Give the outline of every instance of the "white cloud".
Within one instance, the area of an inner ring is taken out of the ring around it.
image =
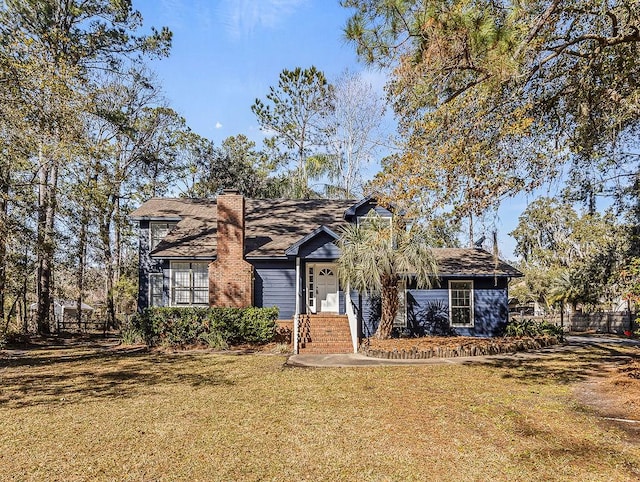
[[[219,129],[223,127],[223,125],[218,121],[217,123],[216,121],[215,128],[218,129]]]
[[[299,7],[307,2],[307,0],[222,0],[220,4],[222,20],[231,36],[236,37],[244,37],[252,34],[256,28],[263,28],[272,29],[276,28]]]

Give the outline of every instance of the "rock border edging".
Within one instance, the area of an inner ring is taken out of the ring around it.
[[[395,349],[391,351],[380,349],[374,349],[366,347],[360,349],[359,352],[368,357],[386,359],[418,359],[441,358],[471,357],[476,356],[496,355],[538,349],[561,343],[559,339],[551,336],[537,338],[517,339],[510,343],[498,343],[481,346],[459,346],[455,348],[444,347],[440,346],[424,350],[414,347],[410,350],[401,350]]]

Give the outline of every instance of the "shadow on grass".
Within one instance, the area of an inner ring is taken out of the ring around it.
[[[228,377],[223,367],[234,362],[221,358],[209,359],[204,364],[202,353],[173,353],[151,352],[144,349],[114,350],[104,346],[97,348],[88,345],[80,348],[76,346],[39,348],[14,351],[10,358],[0,359],[0,407],[21,407],[47,404],[80,403],[96,399],[109,399],[130,398],[172,386],[183,386],[187,389],[194,389],[203,386],[234,386],[234,381]]]
[[[595,376],[604,376],[611,366],[627,362],[633,357],[629,350],[625,350],[624,347],[595,342],[584,342],[579,344],[550,349],[545,353],[525,353],[518,356],[496,357],[481,363],[473,362],[473,364],[501,369],[503,378],[515,379],[528,383],[540,383],[569,384],[585,380]]]

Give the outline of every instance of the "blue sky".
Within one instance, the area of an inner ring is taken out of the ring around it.
[[[342,40],[342,29],[350,12],[331,0],[134,0],[134,7],[143,14],[145,26],[168,26],[174,34],[171,57],[153,63],[171,106],[185,116],[189,125],[193,130],[219,144],[225,137],[242,133],[257,141],[262,139],[254,116],[250,109],[256,97],[264,99],[271,85],[277,85],[279,73],[286,68],[317,66],[332,80],[347,68],[356,72],[363,69],[358,65],[354,49]],[[380,74],[372,73],[368,77],[380,87],[384,82]]]
[[[212,140],[218,145],[227,137],[242,133],[260,144],[263,137],[250,107],[256,98],[265,99],[269,86],[277,85],[279,73],[284,69],[315,66],[325,72],[330,81],[335,79],[346,69],[356,72],[364,71],[364,66],[358,63],[354,48],[344,42],[342,30],[351,11],[338,6],[338,0],[134,0],[134,7],[143,14],[145,28],[167,26],[174,34],[171,57],[151,62],[170,105],[186,118],[188,124],[195,132]],[[488,216],[487,224],[496,223],[502,256],[512,260],[515,241],[507,235],[517,225],[517,218],[530,199],[521,196],[505,203],[496,217]],[[376,71],[365,71],[366,79],[381,92],[385,81],[383,74]],[[477,238],[482,234],[478,225]]]

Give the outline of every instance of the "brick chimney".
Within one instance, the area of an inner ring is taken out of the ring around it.
[[[226,190],[217,197],[217,259],[209,265],[209,302],[210,306],[227,307],[248,307],[253,305],[253,266],[244,260],[245,236],[245,199],[237,190]]]

